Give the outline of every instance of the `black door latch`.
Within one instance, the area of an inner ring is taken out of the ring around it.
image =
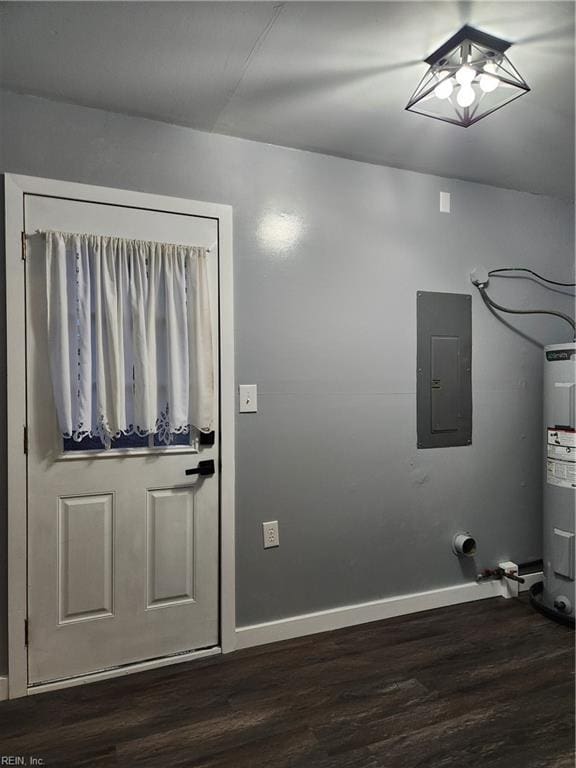
[[[192,475],[197,474],[201,476],[210,476],[215,474],[215,465],[214,460],[203,460],[198,463],[198,467],[194,469],[189,469],[185,470],[185,475]]]

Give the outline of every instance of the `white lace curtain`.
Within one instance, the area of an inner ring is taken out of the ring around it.
[[[99,436],[105,446],[110,446],[112,438],[127,434],[158,435],[161,441],[168,443],[173,433],[189,432],[192,427],[204,432],[212,431],[215,397],[211,318],[206,249],[85,234],[46,232],[48,331],[51,373],[59,426],[63,436],[79,441],[88,436]]]

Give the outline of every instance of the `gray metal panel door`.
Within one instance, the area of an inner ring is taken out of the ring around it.
[[[470,444],[472,436],[471,355],[471,296],[466,294],[455,294],[432,292],[417,292],[417,416],[418,448],[461,446]]]

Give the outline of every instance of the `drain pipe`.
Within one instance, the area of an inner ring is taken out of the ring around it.
[[[460,557],[472,557],[475,555],[477,548],[476,541],[469,533],[459,532],[453,538],[452,545],[452,549],[455,554]]]

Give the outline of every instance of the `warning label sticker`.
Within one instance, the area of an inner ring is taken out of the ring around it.
[[[564,461],[572,462],[576,462],[576,449],[571,447],[548,444],[547,449],[547,457]]]
[[[576,463],[552,458],[547,458],[547,483],[561,487],[576,488]]]
[[[569,429],[554,428],[548,427],[547,432],[547,483],[561,487],[576,488],[576,431]]]
[[[569,429],[550,428],[550,426],[547,431],[547,441],[549,445],[565,446],[568,447],[576,448],[576,431]]]

